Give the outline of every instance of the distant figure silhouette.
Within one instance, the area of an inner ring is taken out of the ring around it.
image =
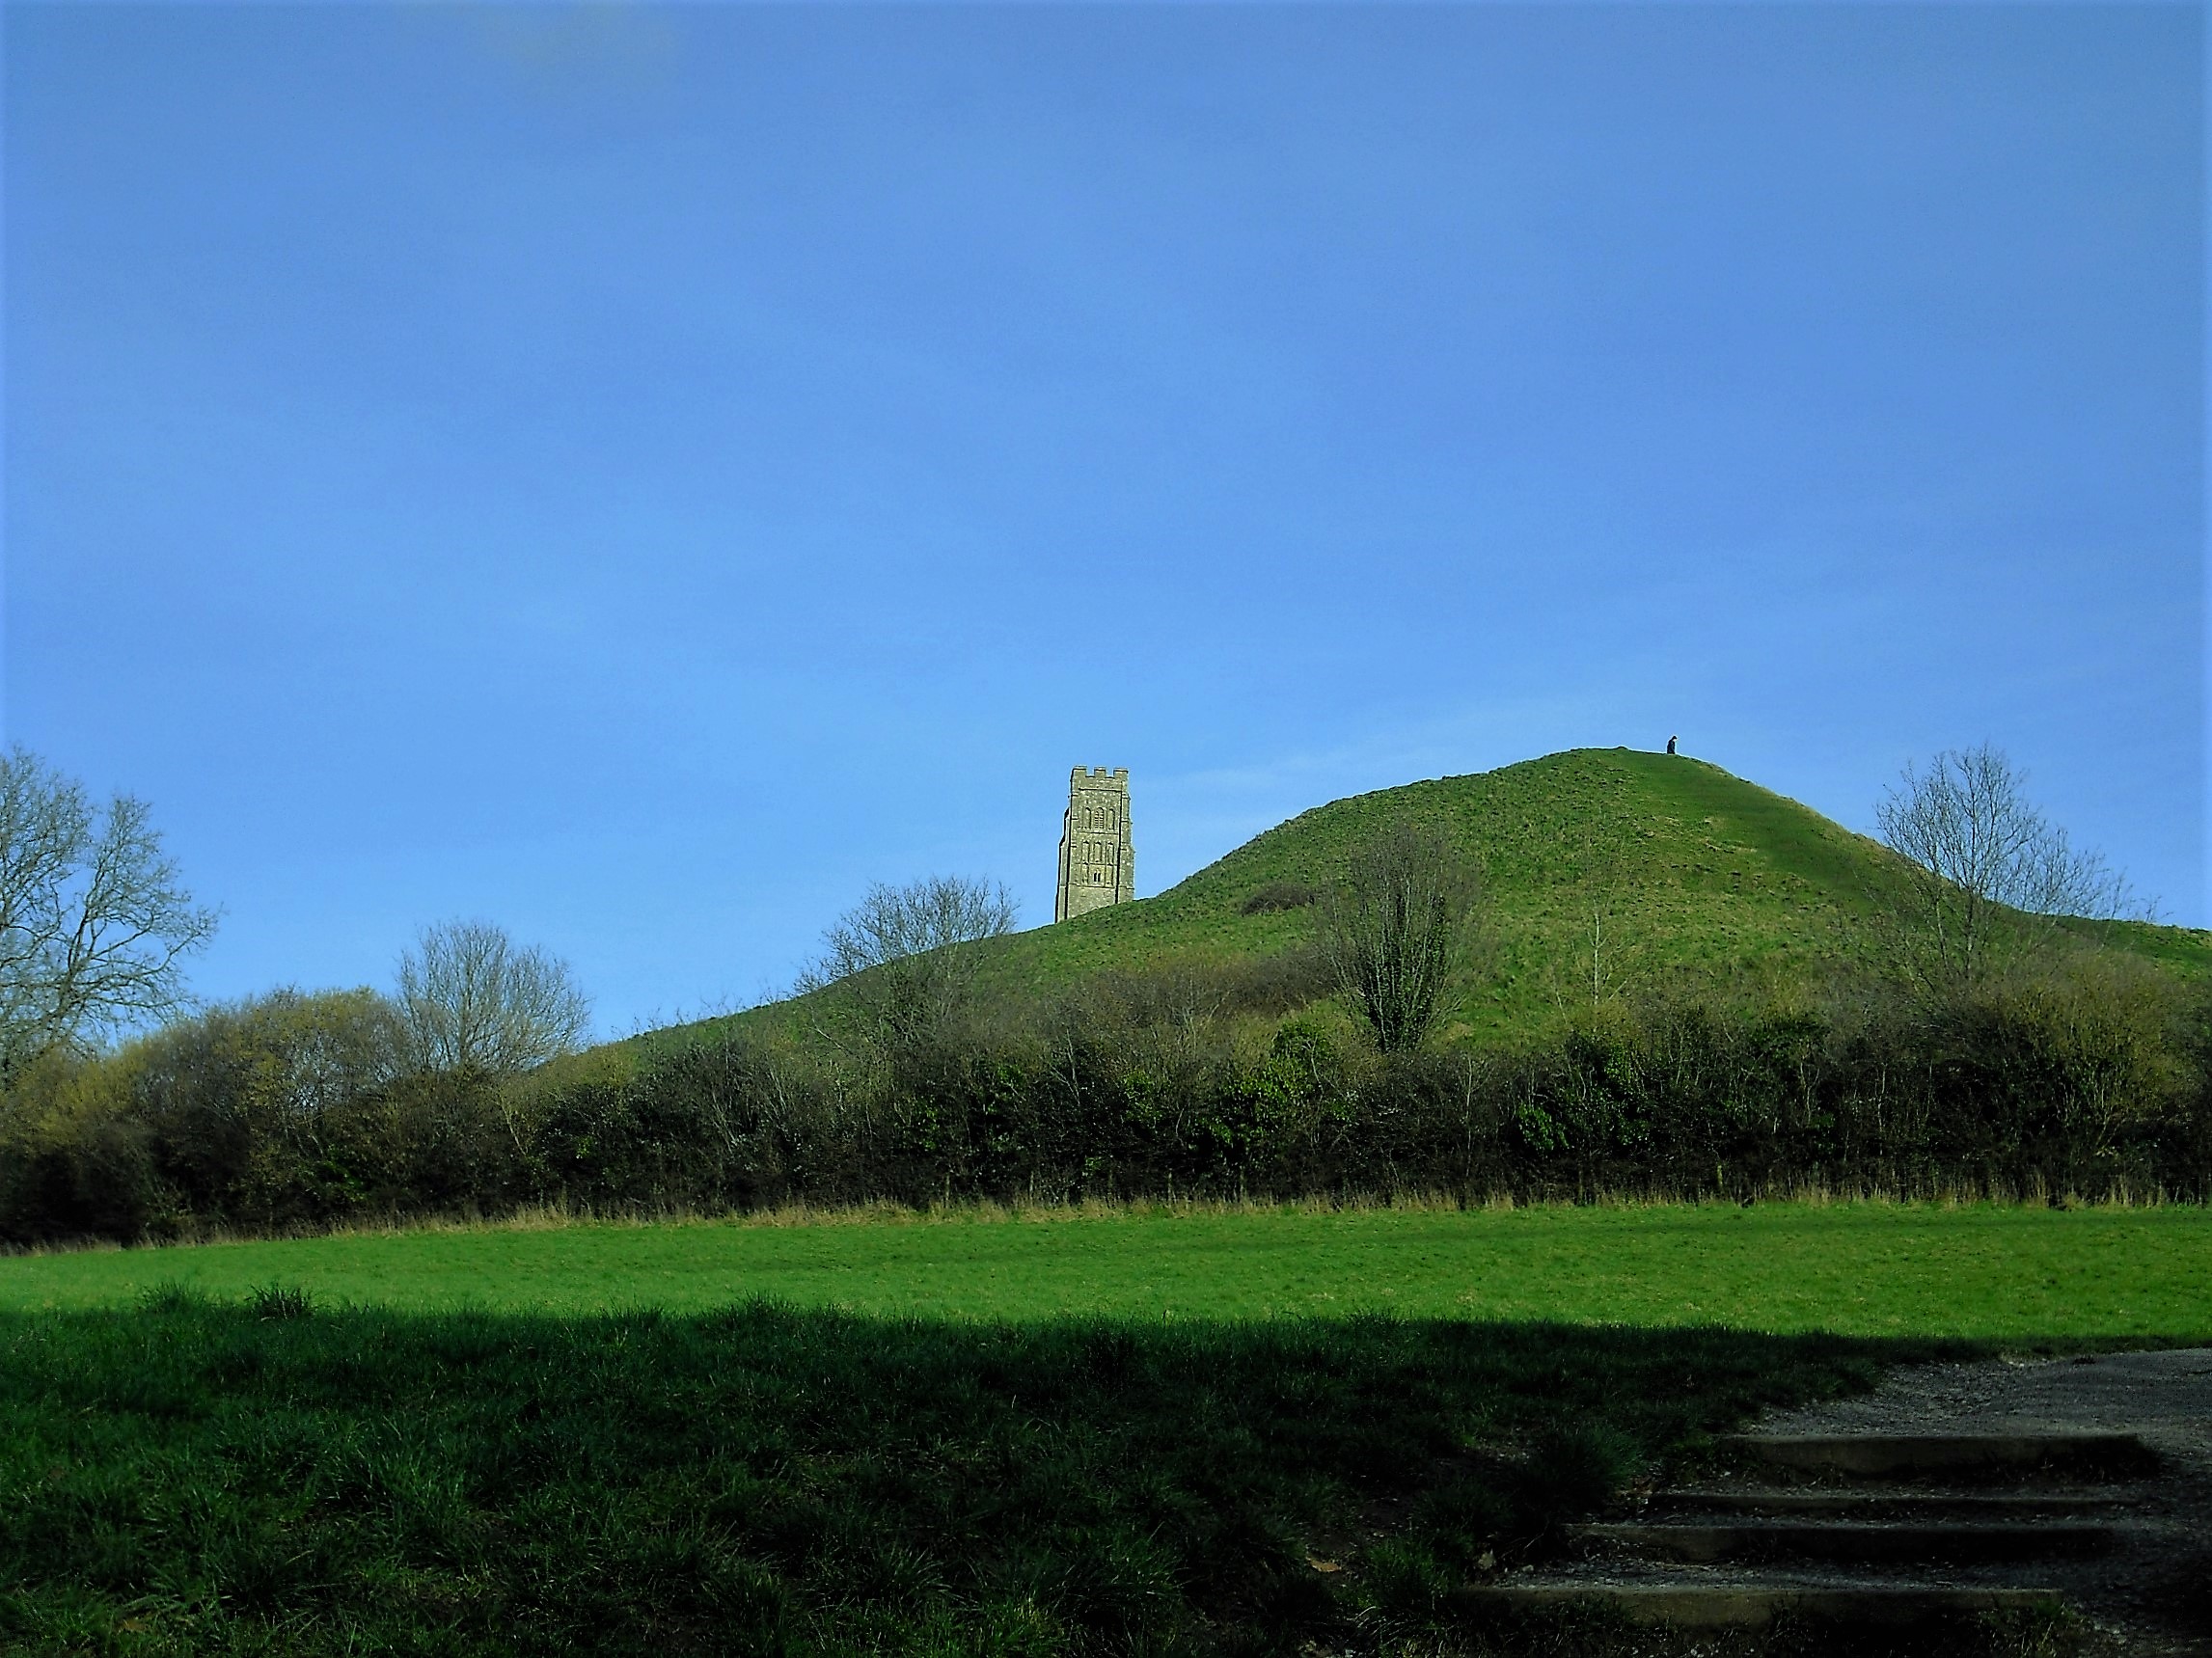
[[[1667,741],[1666,753],[1671,756],[1677,754],[1677,736],[1671,735]]]

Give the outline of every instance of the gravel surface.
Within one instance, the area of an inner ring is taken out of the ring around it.
[[[2023,1573],[2050,1581],[2109,1636],[2117,1651],[2212,1658],[2212,1347],[2060,1359],[1918,1367],[1900,1370],[1871,1395],[1771,1415],[1752,1430],[1775,1433],[1930,1433],[2053,1430],[2130,1430],[2160,1454],[2157,1476],[2110,1488],[2120,1501],[2121,1545],[2098,1560],[2039,1564]]]
[[[1873,1394],[1773,1415],[1761,1420],[1753,1430],[1772,1433],[2008,1431],[2049,1429],[2124,1430],[2137,1432],[2179,1477],[2212,1478],[2212,1347],[2061,1359],[1917,1367],[1898,1371]]]

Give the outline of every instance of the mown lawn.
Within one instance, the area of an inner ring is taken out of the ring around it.
[[[1161,1210],[833,1220],[801,1225],[727,1222],[435,1231],[0,1259],[0,1309],[122,1307],[165,1285],[232,1300],[271,1282],[305,1287],[325,1304],[577,1314],[612,1309],[706,1310],[755,1297],[873,1315],[1024,1319],[1071,1314],[1174,1319],[1242,1319],[1385,1311],[1408,1318],[1720,1326],[1765,1331],[1986,1339],[2173,1337],[2212,1332],[2212,1211],[2198,1208],[2057,1210],[1855,1203],[1440,1210],[1174,1212]]]

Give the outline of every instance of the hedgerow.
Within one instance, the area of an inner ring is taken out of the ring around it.
[[[16,1077],[0,1100],[0,1237],[18,1244],[72,1237],[158,1237],[208,1227],[288,1230],[362,1217],[498,1212],[549,1202],[604,1210],[747,1210],[778,1204],[1228,1196],[1270,1198],[1744,1196],[1803,1190],[2204,1198],[2212,1181],[2205,1008],[2153,975],[2077,970],[1933,1001],[1863,987],[1817,1001],[1607,1003],[1566,1013],[1541,1040],[1380,1055],[1296,966],[1218,974],[1184,967],[1092,984],[1078,995],[1019,1011],[969,1008],[895,1036],[844,1018],[831,997],[814,1028],[772,1034],[726,1024],[635,1056],[607,1049],[515,1079],[404,1070],[382,1044],[372,996],[286,994],[209,1014],[109,1057],[51,1060]]]

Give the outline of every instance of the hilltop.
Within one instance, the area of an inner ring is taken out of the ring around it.
[[[1568,1008],[1656,989],[1745,992],[1811,985],[1877,950],[1876,895],[1898,876],[1897,855],[1805,806],[1698,759],[1617,748],[1569,750],[1483,773],[1420,781],[1326,802],[1264,832],[1162,893],[993,941],[982,976],[989,992],[1008,996],[1054,993],[1097,975],[1273,956],[1312,938],[1311,910],[1243,911],[1248,899],[1274,883],[1324,887],[1341,879],[1352,850],[1381,826],[1406,819],[1441,828],[1482,882],[1490,956],[1452,1023],[1459,1035],[1505,1037],[1542,1025]],[[2171,927],[2103,922],[2093,930],[2108,942],[2190,975],[2212,969],[2212,935]]]

